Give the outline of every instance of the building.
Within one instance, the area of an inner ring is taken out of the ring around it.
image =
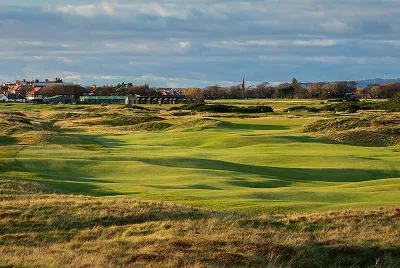
[[[0,94],[0,102],[4,102],[8,101],[8,99],[7,95],[3,93],[4,94]]]
[[[19,102],[23,103],[26,102],[26,98],[22,95],[20,94],[13,94],[5,93],[0,95],[0,101],[5,102]]]
[[[42,91],[42,87],[34,87],[27,95],[26,99],[30,102],[43,102],[44,97]]]
[[[24,84],[18,84],[10,87],[7,92],[13,94],[20,94],[24,96],[25,96],[34,88],[30,85]]]
[[[175,96],[179,95],[183,95],[183,89],[179,89],[163,88],[159,88],[155,90],[157,91],[156,92],[160,95],[166,95],[171,96],[171,95]]]
[[[126,97],[126,101],[125,103],[126,105],[145,104],[154,104],[158,105],[165,104],[173,104],[186,103],[190,101],[188,100],[187,100],[185,96],[181,95],[171,95],[155,96],[151,96],[129,95]]]
[[[125,96],[81,96],[79,99],[80,103],[89,104],[125,104],[126,102],[127,97]]]
[[[64,81],[60,78],[56,78],[53,80],[45,79],[45,81],[34,80],[32,84],[33,84],[34,87],[44,87],[54,85],[59,85],[70,86],[74,84],[71,82],[62,82]]]
[[[72,97],[74,96],[62,95],[55,95],[57,96],[47,97],[43,99],[43,103],[52,104],[76,104],[77,102],[77,100]]]

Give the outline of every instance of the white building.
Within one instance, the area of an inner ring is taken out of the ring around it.
[[[26,98],[23,95],[19,94],[11,94],[5,93],[0,95],[0,101],[5,102],[19,102],[23,103],[26,102]]]

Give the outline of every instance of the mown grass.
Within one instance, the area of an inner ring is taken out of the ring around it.
[[[226,100],[213,100],[208,102],[217,104],[232,105],[244,106],[259,105],[264,105],[272,107],[276,111],[282,111],[285,109],[295,106],[305,106],[318,108],[326,105],[326,101],[307,99],[259,99],[237,100],[228,99]]]
[[[0,265],[6,267],[121,267],[129,266],[164,267],[378,267],[396,267],[400,261],[400,209],[365,210],[317,213],[279,213],[273,212],[258,214],[232,213],[204,210],[161,202],[145,202],[125,197],[96,197],[52,194],[50,189],[40,184],[6,179],[0,179]]]
[[[166,111],[161,107],[148,106],[144,109],[110,105],[106,107],[95,106],[7,105],[0,104],[0,267],[123,267],[127,266],[154,267],[397,267],[400,262],[400,175],[399,161],[400,145],[395,146],[391,143],[376,143],[377,131],[386,130],[385,138],[397,138],[398,115],[310,113],[305,112],[244,115],[235,113],[221,114],[208,112]],[[295,105],[291,102],[269,104],[279,111]],[[321,105],[313,101],[303,100],[308,107]]]
[[[23,179],[43,183],[57,192],[108,196],[123,195],[146,200],[160,200],[215,210],[255,212],[272,211],[319,211],[366,208],[370,209],[395,207],[400,199],[399,182],[400,178],[398,166],[400,147],[386,144],[371,144],[369,133],[362,133],[367,137],[363,143],[357,143],[359,132],[342,140],[314,133],[303,133],[303,126],[320,118],[326,118],[330,120],[356,122],[354,126],[359,128],[359,115],[321,114],[311,116],[287,114],[260,114],[253,118],[232,114],[194,113],[178,116],[155,109],[144,110],[125,108],[121,106],[64,106],[32,105],[37,110],[29,110],[22,105],[16,105],[11,112],[23,112],[31,124],[21,122],[5,125],[6,132],[0,135],[0,174],[5,178]],[[342,138],[351,132],[338,132]],[[395,138],[396,133],[388,133]],[[0,105],[0,109],[9,108]],[[351,131],[362,131],[358,128]]]

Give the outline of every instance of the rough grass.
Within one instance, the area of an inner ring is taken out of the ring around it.
[[[182,120],[182,121],[177,123],[172,127],[169,129],[171,130],[178,131],[176,130],[183,131],[200,131],[206,128],[216,126],[218,123],[218,121],[213,119],[207,118],[195,118],[197,119],[186,120]]]
[[[176,116],[150,108],[146,110],[132,109],[121,106],[73,106],[21,105],[9,112],[29,120],[32,124],[18,123],[8,124],[4,135],[0,135],[0,174],[8,178],[26,179],[44,184],[56,192],[106,196],[125,195],[140,199],[161,200],[215,210],[252,212],[271,211],[317,211],[340,210],[344,208],[390,208],[397,204],[400,197],[398,155],[398,147],[370,147],[392,145],[379,137],[380,143],[351,135],[341,144],[328,134],[336,134],[342,131],[364,131],[372,129],[385,129],[399,124],[392,119],[396,115],[373,116],[367,122],[370,126],[359,127],[357,116],[318,114],[297,115],[277,114],[255,117],[244,114],[209,114]],[[304,133],[301,127],[309,121],[313,122],[318,118],[330,118],[339,121],[331,126],[336,131],[325,131],[325,136],[319,135],[320,131]],[[396,137],[397,133],[385,132],[386,137]],[[125,125],[126,118],[136,121]],[[105,124],[103,120],[116,120],[110,124]],[[155,121],[141,122],[150,118]]]
[[[123,107],[22,105],[0,105],[1,116],[0,141],[0,267],[122,267],[126,266],[153,267],[397,267],[400,262],[400,221],[399,146],[370,147],[376,140],[367,140],[372,135],[363,131],[392,131],[384,134],[396,138],[397,115],[374,116],[311,114],[299,116],[271,114],[267,117],[231,114],[215,119],[200,115],[175,115],[170,112],[160,112],[153,107],[141,109]],[[319,106],[316,102],[291,100],[272,103],[278,110],[296,105]],[[326,135],[338,133],[349,134],[344,146]],[[148,122],[134,121],[130,118],[157,118]],[[304,133],[302,126],[309,121],[310,132]],[[316,117],[330,120],[315,123]],[[246,100],[239,105],[251,105]]]
[[[366,146],[393,146],[400,143],[400,116],[394,115],[379,116],[375,115],[369,115],[371,116],[355,117],[348,117],[332,119],[323,119],[312,122],[304,126],[304,132],[314,132],[323,133],[325,137],[338,142],[355,145]]]
[[[400,93],[398,93],[389,100],[385,102],[380,103],[378,104],[378,108],[386,110],[390,112],[400,112]]]
[[[156,121],[157,122],[148,122],[137,124],[132,128],[132,130],[143,131],[162,131],[167,129],[171,127],[172,125],[168,123]]]
[[[185,206],[180,206],[157,202],[146,202],[120,197],[105,198],[51,194],[39,185],[18,181],[0,179],[0,265],[7,267],[111,267],[134,266],[159,267],[347,267],[395,267],[400,261],[400,209],[366,211],[348,211],[323,213],[295,214],[268,213],[260,214],[245,214],[204,211]]]

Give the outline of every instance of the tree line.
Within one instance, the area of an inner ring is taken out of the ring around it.
[[[211,86],[204,89],[196,88],[186,88],[178,92],[189,98],[201,100],[208,99],[212,100],[221,99],[263,98],[271,98],[292,99],[297,98],[301,99],[305,98],[318,99],[335,99],[344,98],[347,94],[352,94],[360,98],[390,98],[400,91],[400,83],[392,83],[380,85],[373,85],[363,88],[358,88],[356,81],[339,81],[331,83],[313,83],[306,86],[293,78],[292,83],[285,83],[278,85],[273,85],[267,82],[248,87],[243,90],[241,85],[236,85],[228,87],[222,87],[218,85]],[[66,86],[55,85],[46,87],[43,91],[45,96],[66,95],[72,95],[76,97],[83,95],[111,96],[116,95],[125,96],[130,94],[134,95],[151,96],[158,96],[163,93],[155,88],[151,88],[148,84],[140,85],[133,85],[131,82],[127,84],[123,83],[116,85],[108,85],[96,87]]]

